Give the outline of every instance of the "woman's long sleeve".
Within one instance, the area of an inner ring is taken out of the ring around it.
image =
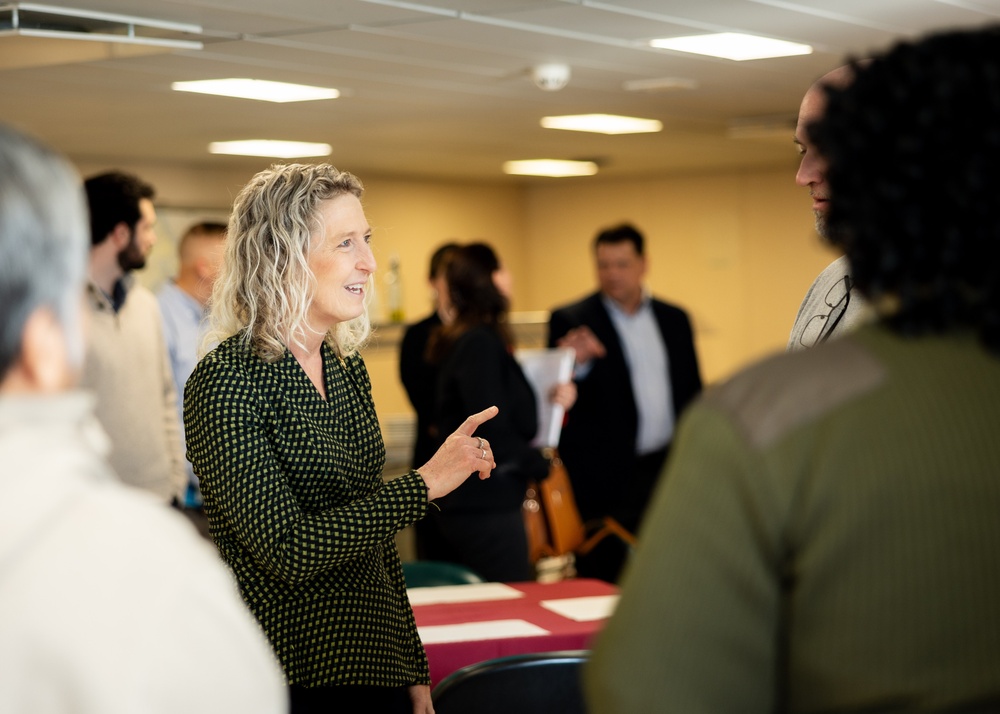
[[[205,359],[187,384],[185,420],[188,428],[189,457],[198,472],[214,511],[226,519],[234,536],[266,572],[289,582],[301,582],[336,565],[355,559],[386,542],[427,513],[426,485],[415,471],[384,484],[378,476],[385,456],[376,419],[370,428],[359,427],[374,417],[362,362],[355,369],[353,388],[366,398],[340,400],[328,409],[337,412],[326,419],[327,404],[300,404],[299,394],[271,381],[255,379],[250,370],[232,360]]]

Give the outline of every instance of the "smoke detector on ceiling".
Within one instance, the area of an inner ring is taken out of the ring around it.
[[[534,66],[532,70],[532,77],[534,82],[537,87],[545,91],[557,91],[562,89],[567,85],[571,75],[571,69],[568,64],[556,63],[546,63]]]

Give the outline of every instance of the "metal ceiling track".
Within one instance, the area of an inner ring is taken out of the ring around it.
[[[204,46],[200,40],[189,38],[202,34],[202,27],[198,25],[109,13],[31,3],[10,3],[0,5],[0,37],[12,35],[52,39],[65,39],[127,44],[175,49],[200,50]]]

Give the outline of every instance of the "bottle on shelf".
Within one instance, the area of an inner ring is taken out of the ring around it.
[[[399,323],[403,322],[405,318],[403,307],[402,287],[400,269],[400,261],[398,255],[394,254],[389,259],[389,268],[384,277],[385,285],[385,298],[389,322]]]

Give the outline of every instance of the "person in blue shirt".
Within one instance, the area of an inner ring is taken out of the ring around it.
[[[226,224],[219,222],[203,221],[190,226],[178,244],[179,266],[177,276],[163,285],[157,294],[163,325],[164,336],[178,397],[178,414],[182,419],[184,385],[197,364],[206,327],[206,307],[223,260],[225,242]],[[198,482],[190,463],[186,462],[188,481],[182,505],[185,509],[201,509],[202,501]]]

